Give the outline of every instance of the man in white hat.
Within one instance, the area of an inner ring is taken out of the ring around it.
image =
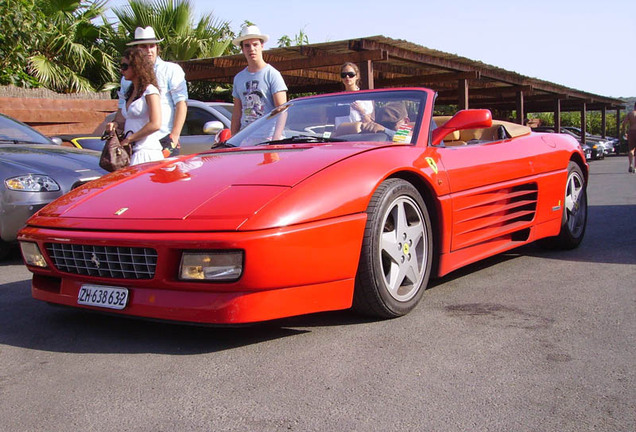
[[[164,155],[178,153],[177,147],[182,129],[186,118],[188,94],[184,71],[178,64],[164,61],[158,56],[158,44],[164,39],[157,39],[154,29],[149,26],[144,28],[136,27],[134,38],[127,46],[135,46],[141,49],[149,58],[154,68],[160,92],[161,110],[161,140],[164,147]],[[122,78],[117,117],[121,117],[121,110],[126,102],[123,96],[132,83]]]
[[[245,126],[287,101],[287,88],[280,72],[263,60],[263,44],[269,40],[268,35],[262,34],[257,26],[247,26],[241,29],[240,36],[231,41],[234,45],[240,47],[249,65],[236,75],[233,82],[233,89],[234,107],[231,125],[231,131],[233,135]]]

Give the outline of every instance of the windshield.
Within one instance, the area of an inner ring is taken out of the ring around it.
[[[35,130],[26,125],[23,124],[4,116],[0,116],[0,144],[12,143],[17,144],[22,144],[26,143],[31,144],[53,144],[53,142]]]
[[[220,104],[218,103],[216,104],[211,104],[209,105],[216,109],[223,115],[228,119],[231,120],[233,112],[233,104],[229,103]]]
[[[355,141],[381,141],[399,143],[411,143],[416,141],[420,129],[427,93],[405,89],[404,91],[370,91],[341,94],[326,95],[293,100],[283,105],[251,124],[228,140],[228,144],[241,147],[259,145],[278,144]]]

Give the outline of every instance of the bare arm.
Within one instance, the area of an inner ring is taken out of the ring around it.
[[[231,123],[231,132],[234,136],[240,129],[241,124],[242,108],[242,104],[240,99],[234,97],[233,102],[234,102],[232,118]]]
[[[122,114],[121,109],[117,109],[113,122],[107,123],[105,126],[105,131],[109,132],[115,130],[119,132],[120,133],[124,131],[125,123],[125,119]]]
[[[283,132],[287,116],[287,114],[285,111],[279,118],[276,124],[273,136],[273,139],[276,140],[281,139],[283,135]],[[275,107],[277,107],[287,102],[287,95],[285,91],[281,91],[283,92],[278,92],[273,95],[273,100]]]
[[[277,107],[287,102],[287,93],[284,91],[280,91],[282,92],[278,92],[273,95],[273,102],[275,107]]]
[[[180,138],[181,133],[187,114],[187,105],[186,101],[181,101],[176,104],[175,109],[173,125],[172,129],[170,134],[174,143],[178,143]]]

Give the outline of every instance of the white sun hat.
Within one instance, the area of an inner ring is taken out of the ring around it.
[[[242,28],[239,37],[233,39],[232,43],[236,46],[241,46],[241,42],[248,39],[261,39],[263,43],[267,42],[269,40],[269,36],[265,34],[261,34],[260,29],[256,26],[247,26]]]
[[[130,42],[125,45],[129,46],[144,44],[155,44],[164,40],[162,39],[157,39],[154,30],[150,25],[145,28],[137,27],[135,31],[134,39]]]

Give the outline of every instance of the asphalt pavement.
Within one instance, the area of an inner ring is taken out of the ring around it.
[[[240,328],[203,328],[120,318],[49,306],[30,297],[30,274],[17,258],[0,264],[0,421],[5,431],[440,431],[636,431],[636,174],[628,174],[626,156],[591,162],[588,229],[582,245],[574,251],[545,251],[532,244],[464,268],[431,283],[420,305],[408,316],[388,321],[369,321],[345,311],[310,315]]]

